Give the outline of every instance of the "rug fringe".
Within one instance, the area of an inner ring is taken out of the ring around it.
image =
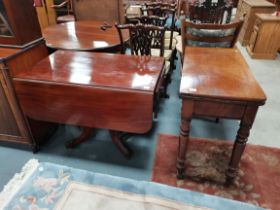
[[[22,168],[20,173],[16,173],[13,177],[4,187],[4,188],[0,194],[0,209],[2,209],[7,205],[11,198],[15,195],[18,190],[22,185],[30,176],[35,170],[37,167],[39,163],[37,159],[30,159]]]

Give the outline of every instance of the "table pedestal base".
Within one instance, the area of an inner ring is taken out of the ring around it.
[[[121,137],[121,132],[117,131],[109,130],[111,137],[112,140],[119,150],[124,156],[124,157],[128,159],[131,158],[132,154],[132,150],[124,143],[124,140],[122,136]],[[65,143],[65,147],[70,148],[74,148],[86,141],[90,138],[94,129],[89,127],[82,127],[82,131],[80,135],[76,138],[73,139],[66,142]]]

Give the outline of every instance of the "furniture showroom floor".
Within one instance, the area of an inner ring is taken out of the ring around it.
[[[177,67],[172,76],[172,83],[168,86],[169,99],[162,100],[158,117],[154,122],[153,128],[148,134],[142,135],[133,135],[128,139],[128,143],[134,151],[134,155],[130,160],[126,160],[119,152],[113,144],[110,139],[109,133],[104,130],[99,130],[93,135],[91,139],[75,149],[65,149],[64,142],[79,134],[79,128],[72,126],[61,125],[58,130],[46,144],[41,149],[37,154],[33,154],[31,149],[21,149],[14,147],[1,144],[0,149],[0,157],[1,161],[0,170],[0,192],[7,181],[12,178],[15,173],[20,171],[21,168],[29,159],[34,158],[42,162],[51,162],[91,171],[142,180],[150,180],[151,171],[153,163],[155,150],[158,134],[163,133],[178,135],[179,131],[181,101],[178,96],[179,84],[179,72]],[[244,57],[267,96],[267,101],[265,105],[260,107],[249,138],[248,143],[276,147],[280,148],[280,114],[279,110],[280,104],[280,94],[279,90],[280,76],[280,57],[279,53],[276,60],[254,60],[250,58],[245,49],[238,44]],[[221,139],[234,139],[239,126],[237,121],[225,120],[220,120],[219,124],[211,120],[199,119],[194,119],[192,123],[191,136],[196,136]]]

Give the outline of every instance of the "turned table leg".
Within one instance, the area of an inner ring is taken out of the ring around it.
[[[81,133],[77,138],[70,140],[66,142],[65,143],[65,147],[69,148],[73,148],[77,146],[83,142],[87,140],[91,137],[93,130],[93,128],[85,127],[80,127],[82,128],[82,132]]]
[[[179,179],[183,179],[184,177],[185,165],[187,148],[189,140],[189,136],[191,119],[193,111],[193,101],[191,101],[183,100],[182,106],[181,121],[180,132],[178,148],[177,161],[177,178]]]
[[[227,181],[226,179],[227,184],[231,184],[236,176],[238,171],[238,165],[239,163],[247,142],[249,136],[250,130],[253,124],[258,107],[247,107],[243,116],[240,123],[240,127],[237,133],[236,140],[235,140],[232,153],[231,158],[228,169],[226,173],[226,175]]]

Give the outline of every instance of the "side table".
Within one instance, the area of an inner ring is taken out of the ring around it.
[[[266,100],[266,96],[257,82],[254,78],[238,49],[218,48],[208,48],[186,47],[180,89],[180,95],[182,99],[182,103],[181,122],[177,163],[177,178],[184,178],[185,162],[186,154],[189,140],[190,126],[191,120],[193,116],[236,119],[241,121],[234,145],[228,169],[226,174],[228,184],[233,181],[236,175],[239,162],[246,145],[250,130],[252,126],[259,106],[263,105]]]

